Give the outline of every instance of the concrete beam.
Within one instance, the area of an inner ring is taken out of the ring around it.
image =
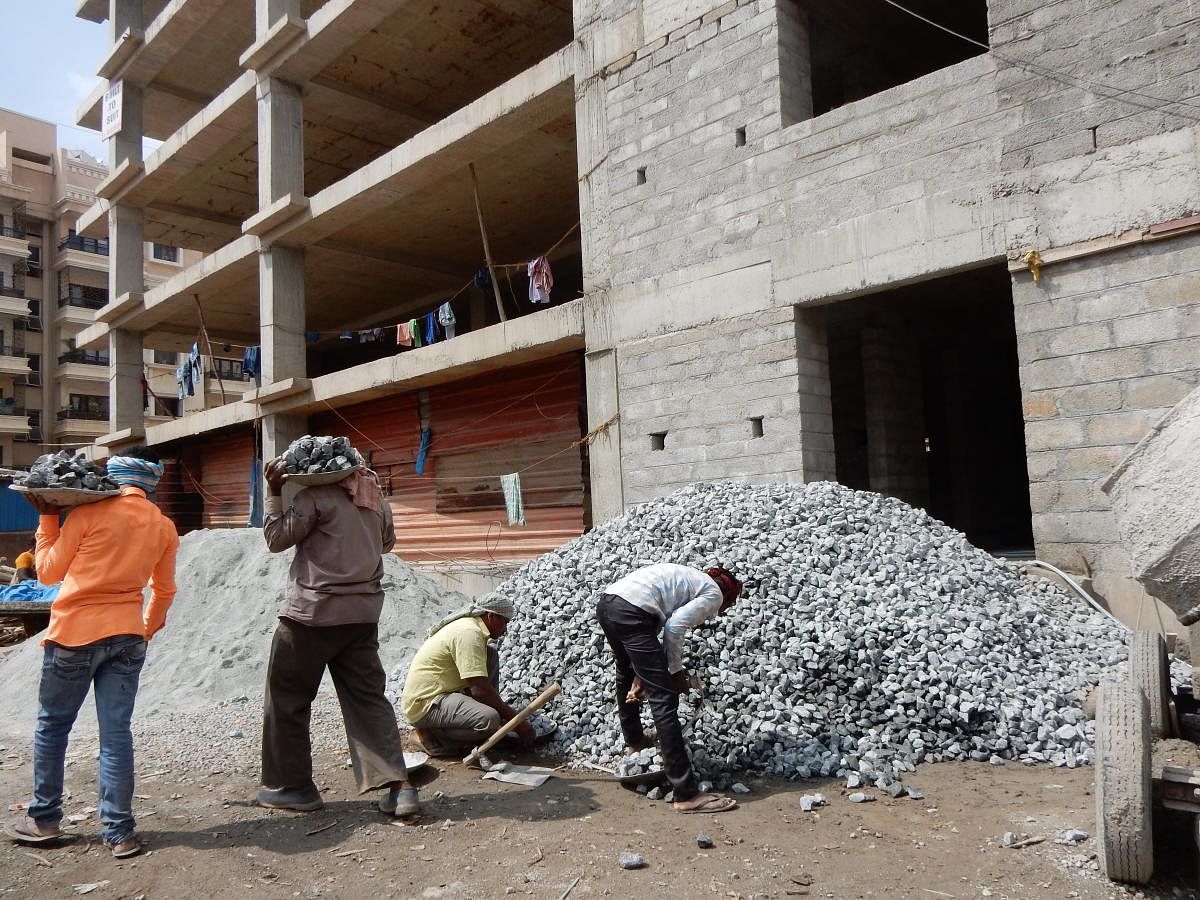
[[[438,344],[409,351],[313,379],[308,390],[259,405],[251,401],[241,400],[147,428],[147,443],[160,444],[251,421],[263,415],[306,415],[335,407],[424,388],[548,358],[583,348],[582,301],[577,300],[469,333]]]
[[[75,17],[98,23],[102,23],[108,19],[108,0],[75,0]]]

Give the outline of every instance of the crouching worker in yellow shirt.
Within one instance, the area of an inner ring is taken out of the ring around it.
[[[430,635],[415,655],[407,676],[402,698],[402,710],[407,719],[415,728],[421,744],[432,756],[459,756],[483,743],[504,723],[516,715],[516,711],[503,700],[498,690],[498,652],[488,644],[489,639],[502,637],[515,610],[509,601],[494,597],[481,600],[443,620],[431,630]],[[525,746],[532,746],[535,734],[527,720],[517,727],[516,734]]]

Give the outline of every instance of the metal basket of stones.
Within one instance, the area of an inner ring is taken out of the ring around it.
[[[292,483],[309,486],[337,483],[363,466],[361,459],[346,437],[318,436],[305,435],[293,442],[283,456],[285,467],[285,479]]]

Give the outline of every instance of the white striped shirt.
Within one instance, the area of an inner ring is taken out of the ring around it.
[[[607,587],[604,592],[617,596],[634,606],[658,617],[663,623],[663,641],[666,653],[669,673],[673,674],[683,669],[682,658],[682,641],[687,630],[715,616],[719,611],[724,599],[721,589],[712,578],[700,570],[687,566],[670,563],[659,563],[638,569]]]

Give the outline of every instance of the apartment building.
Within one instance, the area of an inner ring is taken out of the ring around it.
[[[516,0],[503,4],[422,0],[78,1],[79,16],[106,23],[111,49],[80,121],[98,127],[104,90],[118,84],[124,110],[94,207],[80,217],[79,231],[114,247],[108,303],[77,340],[112,357],[107,448],[148,439],[179,461],[164,491],[193,524],[245,524],[254,457],[271,456],[304,431],[347,433],[373,459],[401,523],[400,553],[432,564],[525,559],[674,486],[703,479],[837,480],[920,504],[988,549],[1029,551],[1082,575],[1115,604],[1140,600],[1100,482],[1166,409],[1200,381],[1200,9],[1185,0],[860,0]],[[178,352],[204,335],[223,346],[255,348],[262,365],[256,389],[176,420],[144,424],[137,374],[146,348]],[[156,288],[144,284],[139,249],[152,240],[208,254]],[[407,325],[449,308],[457,324],[429,346],[408,347]],[[526,524],[507,523],[498,475],[521,473]],[[143,135],[164,143],[143,159]]]
[[[107,167],[84,152],[60,148],[54,124],[0,109],[0,466],[26,466],[46,450],[86,446],[108,431],[108,350],[79,348],[76,338],[81,330],[94,322],[94,312],[108,303],[109,246],[106,240],[77,234],[77,219],[96,202],[95,188],[107,175]],[[151,384],[158,383],[172,407],[156,404],[145,408],[152,422],[180,413],[174,381],[175,358],[148,350],[145,369]],[[201,254],[155,243],[144,248],[144,270],[147,283],[158,284],[198,259]]]

